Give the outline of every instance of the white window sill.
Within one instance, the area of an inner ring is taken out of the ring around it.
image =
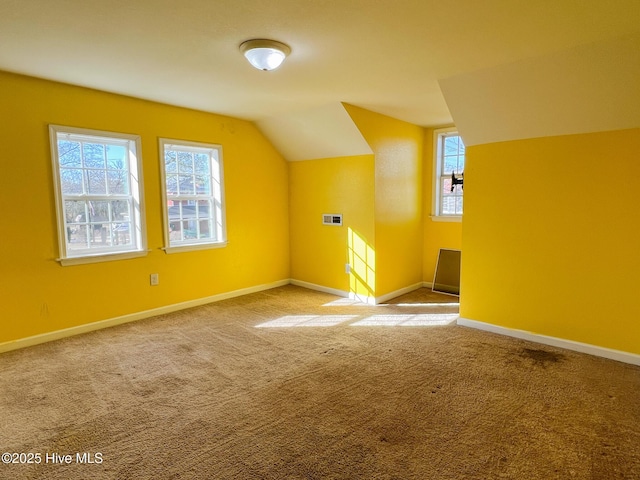
[[[105,254],[89,255],[78,257],[59,258],[55,260],[63,266],[67,266],[102,262],[122,260],[147,256],[148,250],[141,251],[117,253]]]
[[[457,223],[462,222],[462,216],[460,215],[431,215],[430,217],[432,221],[437,222],[453,222]]]
[[[224,242],[210,243],[197,244],[177,246],[171,247],[167,247],[161,248],[168,254],[181,253],[183,252],[222,248],[227,246],[226,240]]]

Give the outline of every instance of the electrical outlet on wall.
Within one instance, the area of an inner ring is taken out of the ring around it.
[[[346,274],[350,274],[351,272],[351,265],[348,263],[346,263],[345,266],[345,272]]]
[[[154,274],[150,274],[150,284],[151,286],[155,286],[159,285],[159,275],[156,273],[152,273]]]

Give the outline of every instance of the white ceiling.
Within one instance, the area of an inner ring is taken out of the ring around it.
[[[270,0],[0,0],[0,69],[256,121],[268,122],[343,101],[422,126],[446,125],[454,122],[438,81],[528,59],[542,57],[590,43],[604,42],[640,31],[640,0]],[[252,38],[271,38],[289,44],[293,52],[281,68],[271,73],[252,69],[237,49],[242,41]]]
[[[527,138],[563,135],[640,127],[640,33],[580,46],[543,56],[525,59],[514,62],[441,80],[440,85],[466,146]]]
[[[320,107],[298,111],[264,119],[258,121],[257,125],[287,161],[295,161],[371,154],[373,151],[360,132],[347,112],[342,103],[335,102]]]

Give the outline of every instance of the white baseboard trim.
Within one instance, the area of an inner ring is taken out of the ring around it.
[[[290,284],[302,287],[309,289],[331,294],[342,297],[347,298],[350,296],[349,292],[341,290],[323,286],[295,279],[291,279]]]
[[[375,298],[375,304],[379,304],[400,296],[411,292],[423,287],[424,283],[420,282],[389,293]]]
[[[271,283],[259,285],[175,304],[165,306],[90,323],[11,341],[0,343],[0,353],[11,351],[93,331],[177,311],[223,300],[262,291],[290,284],[289,278]]]
[[[405,294],[424,287],[428,288],[432,288],[432,283],[428,282],[420,282],[415,284],[378,297],[365,296],[341,290],[323,286],[295,279],[291,279],[290,283],[299,286],[313,290],[319,291],[354,300],[371,305],[376,305]]]
[[[291,284],[313,290],[331,294],[341,297],[372,305],[375,305],[376,299],[370,296],[365,296],[351,292],[341,290],[323,286],[304,281],[293,279],[291,279]]]
[[[539,343],[555,347],[558,347],[622,362],[640,366],[640,355],[636,354],[583,343],[534,333],[527,331],[509,328],[478,321],[468,319],[461,317],[457,320],[457,324],[468,327]]]
[[[353,292],[349,292],[348,298],[357,302],[364,303],[370,305],[376,305],[376,301],[375,297],[369,296],[364,296]]]

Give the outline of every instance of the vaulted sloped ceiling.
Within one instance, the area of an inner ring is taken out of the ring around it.
[[[580,46],[439,80],[440,86],[455,123],[467,146],[519,139],[623,129],[640,127],[640,33]],[[319,108],[261,120],[258,124],[287,160],[303,160],[363,154],[372,152],[340,103]]]
[[[472,145],[519,139],[632,128],[640,128],[640,33],[606,41],[584,45],[543,56],[530,58],[441,80],[440,86],[456,124],[467,145]]]
[[[295,161],[372,154],[371,149],[341,103],[333,103],[316,108],[265,119],[257,122],[259,127],[284,157],[287,161]]]
[[[343,102],[425,127],[456,123],[469,143],[637,124],[632,113],[640,111],[630,83],[637,83],[637,36],[640,32],[640,0],[357,0],[313,1],[287,0],[117,0],[0,0],[0,69],[258,122],[290,159],[349,155],[359,143],[338,107]],[[246,39],[267,37],[287,43],[293,51],[283,66],[274,72],[260,72],[249,66],[237,48]],[[620,122],[603,120],[629,110],[632,117]]]

